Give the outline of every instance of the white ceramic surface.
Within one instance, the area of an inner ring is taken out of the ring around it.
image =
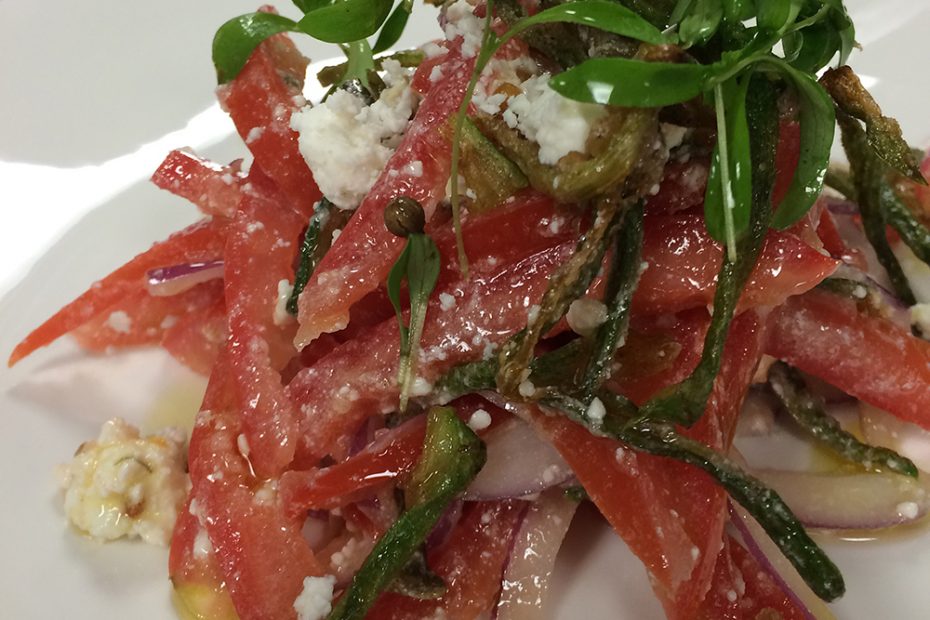
[[[213,103],[213,72],[208,55],[213,31],[226,17],[253,9],[256,3],[239,0],[167,0],[150,4],[100,0],[78,3],[0,0],[0,194],[6,220],[0,235],[0,352],[2,357],[30,329],[101,276],[152,242],[196,218],[193,208],[144,182],[170,148],[189,145],[218,160],[230,160],[245,154],[228,121]],[[0,513],[0,618],[170,619],[165,551],[133,543],[93,545],[65,526],[54,477],[54,464],[65,461],[83,440],[93,437],[103,421],[117,414],[151,427],[183,414],[166,415],[170,408],[192,415],[204,383],[156,351],[139,351],[111,357],[87,356],[65,341],[9,370],[0,370],[0,483],[4,508]],[[864,50],[853,58],[885,109],[899,118],[913,144],[930,144],[930,79],[923,64],[930,25],[930,4],[927,0],[847,1],[858,23]],[[590,512],[581,514],[560,563],[553,618],[649,620],[662,618],[642,569],[624,546]],[[916,620],[930,616],[930,532],[918,531],[874,543],[823,541],[847,577],[849,595],[834,607],[839,618]],[[420,6],[420,18],[403,43],[412,44],[437,31]],[[332,56],[334,48],[301,44],[314,59]]]

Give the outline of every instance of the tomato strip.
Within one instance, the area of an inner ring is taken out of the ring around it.
[[[8,361],[10,367],[37,349],[47,345],[115,305],[128,295],[132,295],[145,287],[145,277],[148,270],[182,263],[211,261],[223,255],[227,229],[227,224],[219,220],[198,222],[160,242],[91,286],[86,292],[64,307],[34,330],[15,347]]]
[[[155,185],[191,202],[206,215],[218,216],[230,218],[234,216],[241,197],[244,177],[239,170],[241,166],[237,163],[226,166],[206,160],[187,150],[178,149],[170,152],[151,178]]]

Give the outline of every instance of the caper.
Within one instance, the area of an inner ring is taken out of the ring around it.
[[[425,215],[422,207],[419,202],[407,196],[397,196],[390,201],[384,211],[384,221],[388,230],[395,235],[405,237],[415,233],[422,233],[425,225]]]

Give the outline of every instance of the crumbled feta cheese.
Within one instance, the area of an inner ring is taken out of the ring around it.
[[[293,607],[297,613],[298,620],[321,620],[329,615],[332,610],[332,604],[333,592],[336,581],[335,576],[328,575],[321,577],[305,577],[302,590],[293,603]]]
[[[404,174],[411,177],[418,178],[423,175],[423,163],[419,160],[415,160],[405,165],[403,169]]]
[[[118,333],[129,333],[132,325],[132,320],[127,313],[121,310],[111,312],[106,321],[106,324],[109,328]]]
[[[428,58],[434,58],[438,57],[447,53],[447,49],[439,45],[435,41],[431,41],[422,46],[422,49],[427,59]]]
[[[566,319],[570,328],[576,333],[580,335],[587,336],[593,334],[595,330],[607,320],[607,308],[601,301],[594,299],[582,297],[572,302],[566,315]]]
[[[431,383],[422,377],[416,377],[411,387],[410,395],[416,397],[429,395],[432,391],[433,387]]]
[[[592,422],[598,423],[602,421],[606,414],[606,409],[602,402],[598,397],[593,398],[586,411],[586,415]]]
[[[481,47],[483,36],[484,27],[481,19],[474,15],[475,7],[466,0],[458,0],[445,6],[444,15],[446,23],[444,31],[447,40],[454,41],[460,37],[462,38],[461,48],[462,54],[465,58],[475,57]]]
[[[519,394],[525,398],[529,398],[533,396],[536,390],[535,386],[530,380],[525,380],[519,384],[518,389]]]
[[[443,70],[441,65],[435,65],[430,73],[429,77],[430,83],[435,83],[439,81],[443,76]]]
[[[382,66],[386,72],[384,79],[388,86],[373,105],[366,106],[361,98],[344,90],[336,90],[321,104],[299,110],[291,117],[291,128],[299,133],[299,148],[323,194],[341,209],[354,209],[371,189],[397,145],[415,111],[418,100],[416,93],[410,88],[410,72],[404,69],[395,61],[385,61]]]
[[[604,106],[577,102],[564,97],[549,87],[549,74],[545,73],[529,78],[521,84],[522,93],[510,98],[502,119],[512,128],[518,129],[527,139],[536,141],[539,145],[539,161],[544,164],[554,164],[570,152],[584,153],[592,125],[606,113]]]
[[[239,434],[237,437],[237,447],[240,453],[243,457],[247,459],[250,453],[250,447],[247,439],[244,434]]]
[[[919,507],[917,503],[908,501],[909,502],[902,502],[895,507],[899,515],[907,519],[915,519],[919,513]]]
[[[285,326],[293,320],[293,316],[287,311],[287,303],[290,298],[293,291],[293,285],[286,279],[282,279],[278,281],[276,301],[273,313],[273,321],[276,326]]]
[[[492,420],[490,415],[485,409],[476,409],[469,418],[467,425],[475,432],[486,429],[490,426]]]
[[[246,144],[251,144],[256,141],[260,139],[264,132],[264,127],[260,126],[256,126],[249,131],[245,140]]]
[[[199,559],[205,558],[211,554],[213,550],[207,531],[201,527],[195,536],[193,547],[193,557]]]
[[[660,123],[660,131],[662,135],[663,141],[667,149],[672,149],[681,145],[688,129],[685,127],[667,123]]]
[[[540,309],[539,305],[534,304],[528,308],[527,317],[528,324],[535,323],[538,318]]]
[[[439,294],[440,308],[444,312],[449,310],[453,308],[456,304],[456,300],[454,296],[448,293],[443,292]]]
[[[112,540],[122,537],[139,537],[149,544],[166,545],[169,541],[178,514],[187,492],[186,458],[184,433],[178,429],[170,429],[142,438],[138,429],[118,417],[105,423],[97,440],[82,444],[70,464],[61,467],[61,484],[65,491],[64,508],[69,521],[80,530],[101,541]]]

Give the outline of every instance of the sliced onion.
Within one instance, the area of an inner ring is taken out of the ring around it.
[[[147,272],[147,285],[149,293],[154,296],[172,296],[183,292],[198,284],[211,280],[223,277],[224,264],[222,260],[213,260],[213,261],[189,263],[153,269]]]
[[[835,620],[835,617],[824,602],[814,593],[757,522],[739,505],[730,501],[729,505],[732,524],[740,534],[746,548],[784,593],[804,615],[807,620]]]
[[[561,489],[551,489],[542,494],[529,508],[515,536],[512,550],[505,568],[500,598],[494,614],[498,620],[534,620],[540,618],[557,555],[579,503],[567,499]]]
[[[752,474],[778,493],[805,526],[835,530],[859,530],[883,528],[916,520],[924,515],[930,506],[930,489],[924,481],[893,473],[820,473],[765,470],[753,470]]]
[[[465,500],[491,500],[521,497],[534,494],[564,482],[572,475],[571,469],[552,446],[538,437],[534,430],[521,420],[515,418],[506,421],[489,432],[485,437],[487,449],[487,459],[485,465],[466,491]]]
[[[860,401],[859,406],[860,425],[865,438],[869,443],[889,448],[912,460],[920,470],[930,472],[930,431],[915,424],[904,421],[885,411]]]

